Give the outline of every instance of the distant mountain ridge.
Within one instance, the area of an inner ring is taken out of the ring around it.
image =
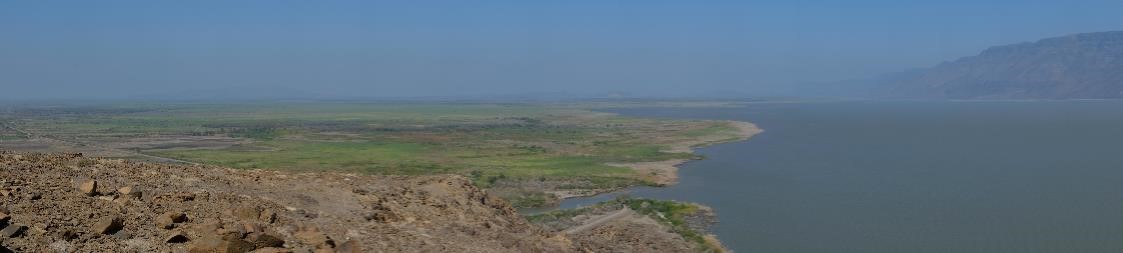
[[[1078,34],[1044,39],[1038,41],[992,47],[975,56],[966,57],[926,69],[883,76],[868,83],[870,96],[886,98],[969,99],[1074,99],[1123,98],[1123,31]]]

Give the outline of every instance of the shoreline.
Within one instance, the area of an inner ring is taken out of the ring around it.
[[[609,166],[626,167],[631,168],[641,174],[651,175],[646,180],[656,183],[655,187],[669,187],[678,183],[678,166],[697,159],[673,159],[663,161],[632,163],[610,163]],[[734,127],[737,131],[734,138],[716,139],[699,139],[682,142],[672,146],[663,152],[677,152],[695,154],[695,149],[718,144],[745,141],[765,130],[750,122],[726,120],[727,123]],[[707,227],[717,222],[717,215],[711,207],[695,203],[681,202],[693,205],[701,209],[702,215],[707,217],[706,228],[691,226],[691,230],[701,233],[703,244],[716,247],[719,252],[731,252],[711,230]],[[567,191],[549,192],[557,197],[558,201],[554,206],[549,208],[552,211],[563,210],[560,203],[567,199],[593,197],[605,194],[610,194],[634,187],[634,186],[620,188],[599,190],[588,190],[581,192]]]
[[[661,187],[669,186],[677,184],[679,166],[696,159],[674,159],[661,161],[632,163],[609,163],[610,166],[630,168],[644,175],[649,175],[642,179],[652,182]],[[736,129],[735,137],[723,139],[700,139],[679,143],[664,151],[672,153],[686,153],[695,154],[695,149],[713,145],[743,141],[749,140],[752,137],[765,131],[751,122],[726,120],[726,122]]]
[[[649,175],[642,178],[655,184],[654,187],[667,187],[677,184],[679,166],[696,159],[672,159],[662,161],[631,163],[611,163],[605,164],[610,166],[631,168],[639,173]],[[746,141],[765,131],[753,123],[744,121],[720,120],[729,124],[737,130],[733,138],[715,139],[709,139],[705,138],[686,141],[673,145],[663,152],[695,154],[695,149],[718,144]],[[556,197],[559,203],[567,199],[589,197],[616,192],[633,187],[633,186],[619,188],[554,191],[547,191]],[[554,208],[560,207],[556,204]]]

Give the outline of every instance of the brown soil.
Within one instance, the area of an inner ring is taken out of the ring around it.
[[[471,185],[469,180],[460,176],[379,176],[336,173],[292,173],[257,170],[242,170],[196,165],[167,165],[82,157],[77,154],[59,155],[0,152],[0,236],[0,253],[7,249],[19,252],[244,252],[256,249],[261,252],[603,252],[655,251],[664,252],[688,251],[688,244],[656,223],[635,219],[618,219],[573,235],[555,233],[530,224],[505,202]],[[96,190],[90,187],[96,180]]]
[[[679,235],[669,231],[663,225],[647,216],[636,213],[625,208],[619,218],[613,218],[596,227],[574,233],[571,236],[581,248],[587,248],[594,252],[694,252],[698,251],[692,244]]]

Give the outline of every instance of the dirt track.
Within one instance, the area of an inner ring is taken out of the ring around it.
[[[567,229],[561,233],[568,234],[575,234],[587,231],[605,224],[605,223],[624,217],[635,214],[635,212],[625,207],[625,208],[619,210],[606,215],[601,216],[593,219],[579,226]]]

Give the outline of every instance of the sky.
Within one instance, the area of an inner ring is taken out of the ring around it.
[[[988,47],[1076,33],[1123,30],[1123,1],[902,1],[872,0],[824,1],[717,1],[607,0],[412,1],[263,0],[121,1],[0,0],[0,100],[34,99],[365,98],[413,97],[566,96],[757,96],[797,84],[859,78],[930,66],[978,53]]]

